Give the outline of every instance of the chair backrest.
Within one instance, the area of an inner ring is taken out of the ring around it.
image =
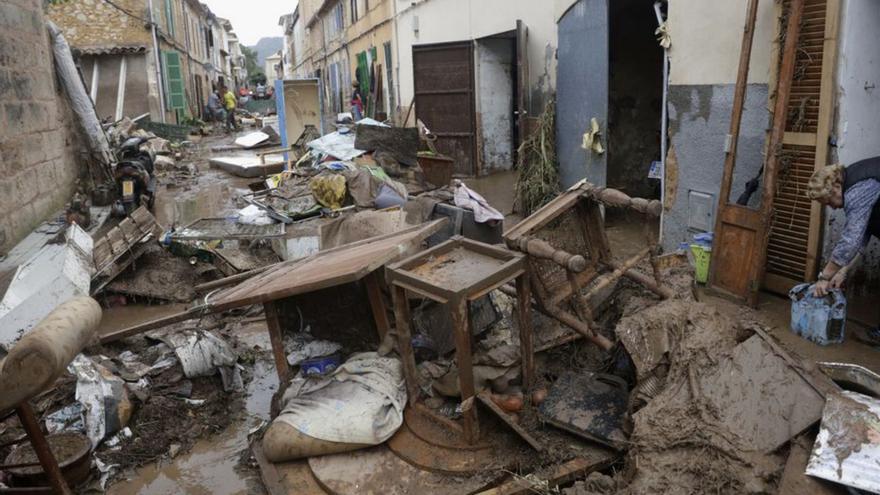
[[[45,390],[63,373],[69,364],[92,340],[102,315],[101,307],[94,299],[87,297],[79,297],[61,304],[13,346],[6,357],[0,363],[0,411],[9,409]]]

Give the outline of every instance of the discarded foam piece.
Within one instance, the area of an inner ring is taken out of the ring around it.
[[[260,131],[256,131],[243,136],[236,139],[235,142],[236,145],[242,148],[249,149],[257,146],[269,140],[270,136],[266,133]]]
[[[32,257],[18,268],[0,302],[0,348],[7,348],[21,336],[29,331],[61,304],[76,297],[89,295],[92,269],[92,256],[93,242],[91,237],[75,224],[71,224],[59,238],[60,242],[46,244]]]
[[[880,411],[880,400],[850,391],[846,391],[829,397],[824,409],[821,427],[806,469],[806,474],[846,485],[873,493],[880,493]]]
[[[255,156],[249,157],[215,157],[210,159],[209,163],[211,167],[220,169],[237,176],[247,178],[253,178],[280,173],[285,167],[285,162],[282,156],[278,155],[267,155],[264,157],[265,163],[260,158]]]

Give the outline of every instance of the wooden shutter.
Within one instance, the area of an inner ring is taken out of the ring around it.
[[[172,51],[168,51],[164,53],[165,57],[166,75],[168,99],[167,99],[170,109],[181,110],[185,108],[185,91],[180,58],[179,53]]]
[[[779,154],[778,184],[773,206],[773,215],[767,251],[767,258],[764,284],[769,291],[785,294],[794,284],[815,279],[819,262],[823,218],[821,206],[806,197],[807,184],[813,172],[827,164],[834,103],[835,72],[837,56],[837,41],[839,25],[840,0],[806,0],[800,37],[784,138]],[[783,4],[783,20],[790,1],[786,0]]]

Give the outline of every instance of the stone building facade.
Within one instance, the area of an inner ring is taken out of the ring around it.
[[[237,84],[237,67],[228,44],[237,42],[230,21],[218,18],[204,5],[196,0],[119,0],[109,3],[102,0],[79,0],[49,5],[49,17],[61,28],[78,57],[88,89],[96,105],[100,119],[114,120],[149,113],[152,120],[179,123],[192,117],[201,117],[204,105],[213,86]],[[155,41],[151,25],[156,25]]]
[[[4,0],[0,5],[0,213],[0,254],[5,253],[45,219],[60,209],[71,197],[81,170],[81,137],[65,96],[57,84],[45,21],[42,0]]]

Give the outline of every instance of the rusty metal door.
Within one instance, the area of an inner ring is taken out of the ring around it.
[[[436,144],[438,151],[455,159],[455,173],[468,176],[476,176],[476,145],[474,88],[475,78],[473,41],[413,46],[413,62],[416,116],[438,137]]]

